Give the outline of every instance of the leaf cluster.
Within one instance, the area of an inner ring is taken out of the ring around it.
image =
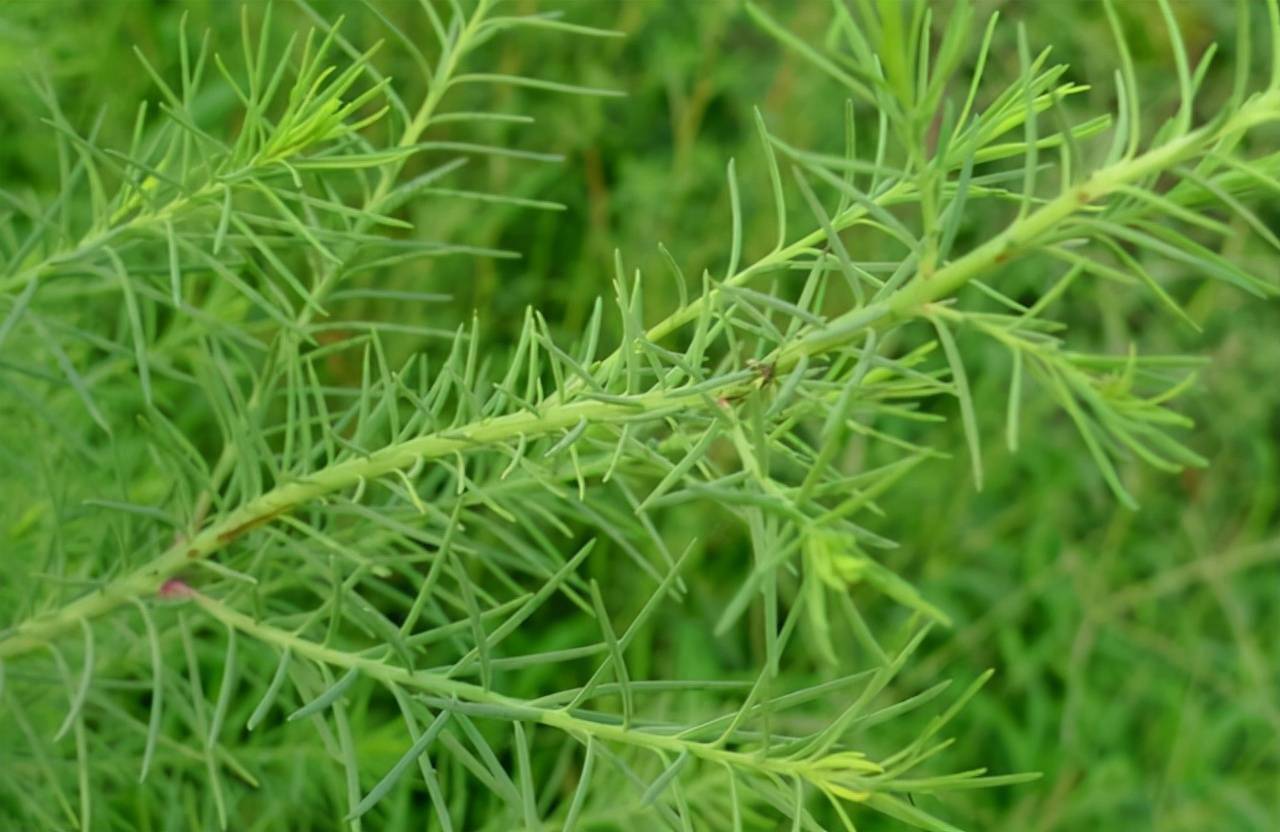
[[[896,545],[874,529],[891,487],[947,450],[917,441],[914,426],[947,419],[954,398],[976,488],[985,479],[978,402],[966,368],[967,341],[987,338],[1010,355],[1005,439],[1017,447],[1032,389],[1056,401],[1122,502],[1132,502],[1117,462],[1134,456],[1166,472],[1204,463],[1180,438],[1189,424],[1172,402],[1194,379],[1196,358],[1078,350],[1050,313],[1080,282],[1104,280],[1197,324],[1151,266],[1163,262],[1265,298],[1278,288],[1214,251],[1230,216],[1280,248],[1250,204],[1280,187],[1280,155],[1253,152],[1249,139],[1280,118],[1280,68],[1259,84],[1238,72],[1236,87],[1214,115],[1196,119],[1198,92],[1212,53],[1192,67],[1168,2],[1160,3],[1175,57],[1180,105],[1164,122],[1149,125],[1128,55],[1128,36],[1107,4],[1120,58],[1116,114],[1073,120],[1066,109],[1083,88],[1018,32],[1018,75],[1003,87],[985,74],[996,18],[968,55],[974,13],[961,3],[944,23],[924,4],[835,3],[829,43],[820,48],[789,34],[766,11],[746,12],[766,32],[843,88],[846,141],[840,153],[799,149],[754,114],[763,165],[758,185],[771,201],[776,238],[755,258],[744,235],[746,183],[731,160],[725,169],[730,215],[722,269],[689,275],[664,247],[674,305],[657,315],[644,306],[652,280],[615,255],[608,294],[571,338],[530,307],[508,354],[486,349],[482,313],[461,325],[429,325],[416,313],[388,321],[342,315],[345,301],[425,309],[434,294],[379,287],[377,276],[423,258],[509,254],[430,236],[406,212],[430,199],[556,210],[554,202],[447,186],[448,177],[476,156],[547,162],[551,157],[436,132],[518,116],[448,109],[458,86],[607,96],[610,91],[469,66],[490,39],[540,29],[560,36],[612,36],[549,14],[511,14],[491,0],[413,10],[434,40],[429,51],[396,22],[392,9],[369,7],[419,72],[417,101],[379,69],[377,45],[357,45],[303,4],[315,30],[274,50],[270,10],[260,22],[245,14],[239,64],[180,32],[180,77],[168,80],[139,52],[160,99],[140,106],[124,151],[98,141],[99,122],[76,129],[47,83],[37,82],[56,144],[58,194],[0,192],[0,344],[13,437],[0,449],[12,475],[38,484],[21,503],[13,539],[34,554],[16,558],[2,590],[0,726],[19,741],[5,744],[1,811],[35,827],[127,828],[130,808],[102,796],[136,778],[195,825],[261,829],[280,822],[270,748],[286,742],[333,760],[333,773],[289,788],[340,805],[352,829],[407,823],[424,793],[437,828],[852,828],[863,807],[918,829],[952,830],[944,809],[917,805],[955,791],[1027,780],[1028,774],[930,773],[949,742],[941,733],[987,675],[946,698],[947,682],[908,693],[895,684],[932,625],[952,617],[885,561]],[[738,679],[653,677],[636,667],[634,642],[660,624],[664,606],[697,603],[697,567],[715,541],[681,539],[669,519],[696,508],[723,515],[751,544],[733,597],[707,621],[717,636],[758,632],[759,657]],[[901,632],[872,633],[855,602],[866,589],[909,613]],[[211,86],[235,98],[238,116],[232,136],[202,123],[200,101]],[[627,574],[634,600],[625,616],[606,606],[603,575]],[[1032,298],[1000,288],[1013,263],[1043,274]],[[986,239],[969,233],[971,211],[1004,212],[1007,226]],[[1280,13],[1266,5],[1274,66],[1280,67]],[[904,741],[897,727],[922,707],[935,709]],[[553,690],[540,687],[551,668],[580,682]],[[59,474],[76,468],[106,472],[77,486]],[[407,335],[423,346],[406,356],[387,347]],[[527,636],[576,624],[561,641]],[[870,669],[853,673],[847,656],[856,649]]]

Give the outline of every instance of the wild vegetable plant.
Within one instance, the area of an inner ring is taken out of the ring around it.
[[[459,188],[465,165],[490,157],[542,164],[548,155],[458,136],[525,116],[454,107],[455,96],[516,86],[572,95],[614,95],[612,90],[497,71],[479,62],[489,41],[531,35],[609,37],[616,34],[483,0],[470,4],[369,5],[416,78],[403,82],[381,70],[379,44],[348,41],[341,24],[302,4],[314,26],[277,47],[282,12],[245,6],[242,44],[216,44],[184,29],[176,78],[137,53],[156,90],[134,115],[127,147],[100,141],[101,121],[75,124],[39,76],[59,188],[49,195],[11,181],[0,194],[0,329],[5,507],[0,615],[0,817],[7,829],[336,828],[539,829],[850,829],[879,817],[917,829],[954,830],[953,793],[978,787],[1033,788],[1034,773],[949,770],[946,725],[987,677],[906,691],[896,677],[946,611],[883,561],[893,542],[874,531],[897,486],[949,450],[919,443],[912,425],[956,411],[975,489],[984,481],[979,409],[1005,408],[1007,446],[1016,450],[1027,396],[1055,399],[1117,500],[1133,503],[1117,462],[1134,457],[1167,472],[1201,464],[1173,402],[1194,381],[1195,356],[1092,353],[1049,315],[1082,282],[1137,293],[1194,328],[1164,276],[1171,267],[1266,298],[1277,288],[1214,250],[1237,217],[1276,249],[1280,242],[1249,204],[1280,189],[1280,153],[1253,149],[1280,115],[1280,11],[1241,2],[1235,85],[1227,101],[1200,100],[1212,50],[1192,64],[1168,0],[1161,0],[1181,100],[1173,114],[1152,114],[1137,83],[1122,18],[1106,3],[1117,60],[1115,113],[1076,119],[1071,102],[1085,88],[1017,29],[1018,75],[1004,84],[986,72],[998,18],[981,23],[966,2],[937,15],[926,3],[834,3],[827,43],[808,44],[753,4],[744,13],[847,95],[818,117],[843,121],[843,154],[796,147],[758,112],[753,117],[764,164],[750,176],[729,159],[723,267],[693,275],[664,247],[667,275],[641,275],[618,253],[584,331],[569,333],[534,307],[510,344],[486,341],[484,308],[467,321],[439,320],[430,304],[439,288],[386,289],[385,276],[415,272],[428,258],[509,256],[435,235],[430,205],[461,199],[527,211],[561,207],[531,196]],[[636,642],[662,630],[664,609],[696,604],[699,566],[725,552],[679,531],[688,511],[718,511],[750,542],[729,602],[705,616],[717,639],[746,655],[746,671],[713,679],[660,677]],[[985,341],[1008,352],[1008,399],[974,400],[965,347]],[[765,253],[743,233],[748,188],[771,199],[776,234]],[[858,609],[872,591],[912,613],[901,631],[873,632]],[[1251,75],[1251,35],[1262,24],[1271,42],[1271,72]],[[1032,265],[1039,280],[1013,294],[1001,282],[1010,264]],[[234,119],[202,121],[208,94],[233,98]],[[1006,217],[1003,231],[975,239],[972,213]],[[665,308],[645,309],[646,280],[667,284]]]

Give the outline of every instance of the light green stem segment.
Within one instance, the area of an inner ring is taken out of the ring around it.
[[[928,305],[950,297],[974,279],[1031,250],[1038,239],[1064,221],[1126,185],[1171,168],[1203,152],[1221,140],[1264,122],[1280,120],[1280,90],[1273,90],[1252,99],[1230,118],[1217,125],[1207,125],[1131,159],[1123,160],[1093,173],[1086,181],[1067,190],[983,244],[926,277],[918,276],[885,301],[852,310],[776,355],[780,369],[792,367],[802,356],[810,356],[844,343],[871,325],[885,325],[913,317]]]
[[[427,129],[443,98],[450,88],[460,60],[468,51],[494,0],[480,0],[474,12],[460,32],[453,48],[449,50],[435,82],[431,84],[423,101],[411,122],[405,127],[397,146],[405,149],[417,143]],[[382,169],[376,189],[366,202],[366,211],[379,212],[403,169],[405,162],[401,160]],[[336,265],[327,270],[317,284],[314,294],[317,299],[323,299],[344,272]],[[304,325],[312,318],[313,310],[309,305],[300,312],[299,323]],[[371,222],[362,218],[357,225],[358,230],[365,231]]]
[[[28,619],[8,631],[0,642],[0,659],[30,652],[79,625],[79,620],[100,616],[135,598],[152,595],[193,560],[209,557],[249,530],[314,499],[356,486],[359,482],[410,468],[421,459],[432,459],[569,429],[585,421],[588,425],[660,418],[678,412],[715,407],[715,396],[733,393],[743,383],[735,380],[719,390],[705,389],[698,392],[660,391],[607,401],[594,400],[563,402],[563,396],[554,396],[536,413],[522,412],[480,421],[392,445],[370,455],[337,463],[300,480],[279,485],[210,525],[188,542],[176,544],[143,566],[54,611]],[[1191,132],[1136,157],[1099,169],[1085,182],[1066,191],[988,241],[925,278],[918,276],[889,299],[850,311],[775,353],[778,369],[789,369],[803,357],[817,355],[857,341],[867,328],[908,319],[934,303],[954,294],[971,280],[1032,249],[1036,239],[1070,217],[1123,186],[1179,164],[1226,138],[1257,124],[1280,119],[1280,89],[1253,97],[1229,119]],[[647,335],[656,340],[698,316],[687,310],[651,329]],[[822,240],[816,232],[753,266],[747,273]],[[602,361],[603,368],[620,358],[621,350]]]
[[[423,436],[381,449],[365,457],[352,458],[319,470],[304,479],[278,485],[216,521],[188,541],[179,541],[149,563],[48,614],[29,619],[11,630],[0,644],[0,659],[34,650],[84,618],[96,617],[134,598],[154,595],[164,583],[197,559],[209,557],[246,532],[319,497],[355,487],[359,483],[412,467],[421,459],[434,459],[519,440],[520,436],[535,438],[574,427],[584,420],[591,424],[658,418],[688,408],[688,403],[702,397],[661,392],[634,396],[615,402],[581,401],[533,413],[524,411]]]
[[[799,760],[767,759],[758,754],[727,749],[716,743],[705,743],[582,718],[563,708],[540,707],[472,684],[427,671],[415,671],[382,662],[376,659],[330,648],[259,621],[205,595],[193,592],[191,600],[219,621],[262,642],[332,667],[356,670],[386,686],[396,686],[466,703],[495,706],[523,720],[553,727],[585,741],[587,737],[676,754],[684,752],[702,759],[743,769],[749,768],[789,778],[804,775],[809,763]]]
[[[169,222],[181,219],[195,209],[219,202],[236,182],[246,180],[249,172],[274,167],[279,159],[260,159],[248,168],[218,178],[203,185],[192,193],[177,197],[154,212],[144,212],[112,218],[105,227],[95,229],[73,244],[33,261],[12,275],[0,281],[0,293],[15,292],[55,271],[58,267],[84,257],[125,235],[162,228]],[[411,122],[406,125],[397,143],[397,148],[409,148],[419,140],[428,127],[451,83],[459,61],[468,51],[494,0],[481,0],[472,16],[460,31],[454,46],[447,54],[437,81],[432,83]],[[368,215],[357,220],[356,232],[367,229],[389,195],[405,163],[400,160],[382,168],[377,187],[364,206]],[[318,301],[325,297],[343,270],[335,266],[328,269],[317,283],[313,296]],[[311,306],[304,306],[299,315],[300,323],[307,323],[315,312]]]

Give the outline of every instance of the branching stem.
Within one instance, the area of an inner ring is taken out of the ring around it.
[[[584,382],[572,378],[536,412],[520,412],[470,423],[389,446],[364,457],[339,462],[296,481],[280,484],[212,523],[189,541],[176,543],[155,559],[52,612],[30,618],[9,630],[0,641],[0,659],[28,653],[77,626],[81,620],[100,616],[139,597],[150,597],[194,560],[212,556],[248,530],[321,497],[355,487],[358,483],[410,468],[421,459],[434,459],[529,438],[541,437],[579,425],[618,424],[631,421],[660,419],[677,413],[715,408],[717,396],[732,396],[745,386],[743,380],[727,379],[723,387],[700,385],[696,391],[678,389],[641,394],[610,400],[567,400]],[[1280,90],[1271,90],[1248,101],[1227,120],[1200,128],[1138,156],[1098,170],[1084,183],[1066,191],[967,254],[939,268],[928,279],[917,277],[888,299],[849,311],[778,351],[775,357],[778,370],[790,369],[803,358],[818,355],[858,340],[867,329],[914,317],[926,307],[952,295],[975,278],[1032,249],[1037,238],[1126,185],[1168,169],[1214,146],[1220,140],[1260,123],[1280,119]],[[826,236],[820,229],[746,268],[727,282],[737,284],[821,242]],[[698,310],[714,299],[705,295],[649,329],[646,337],[657,341],[697,318]],[[839,217],[833,228],[846,228],[862,215],[864,209],[853,207]],[[621,359],[625,345],[596,366],[603,371]]]
[[[580,717],[566,709],[542,707],[436,673],[421,670],[413,671],[374,659],[331,648],[257,620],[205,595],[194,593],[191,600],[219,621],[264,643],[329,666],[346,670],[354,669],[388,687],[397,686],[464,703],[494,706],[527,721],[542,724],[570,734],[585,743],[588,737],[610,742],[677,754],[686,753],[705,760],[735,767],[752,769],[788,778],[803,776],[812,765],[809,761],[766,757],[754,753],[723,748],[717,743],[704,743]]]

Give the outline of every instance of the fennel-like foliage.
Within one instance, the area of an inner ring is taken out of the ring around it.
[[[965,2],[937,21],[927,4],[835,3],[829,44],[807,44],[754,5],[745,10],[760,28],[843,88],[848,100],[809,117],[845,120],[847,152],[833,155],[791,145],[784,127],[754,116],[765,165],[750,175],[728,160],[724,271],[691,276],[666,249],[670,274],[642,276],[617,255],[608,292],[573,338],[533,307],[509,351],[485,346],[485,309],[463,323],[432,319],[425,294],[380,289],[379,276],[433,258],[507,256],[444,237],[409,209],[431,200],[476,199],[529,211],[559,206],[511,194],[466,192],[452,182],[470,158],[505,155],[517,163],[555,161],[545,154],[456,138],[465,129],[521,116],[454,108],[454,95],[515,85],[576,96],[612,91],[490,70],[478,61],[489,41],[541,29],[558,38],[615,34],[481,0],[371,9],[421,78],[404,86],[380,70],[378,44],[348,41],[341,25],[304,6],[316,28],[272,47],[281,15],[245,10],[243,44],[214,44],[184,31],[177,78],[166,77],[139,51],[157,94],[139,108],[127,147],[99,141],[99,123],[75,124],[41,82],[61,188],[49,199],[13,187],[0,193],[0,403],[6,427],[0,450],[13,521],[0,554],[0,817],[8,828],[130,829],[173,822],[224,829],[332,828],[335,812],[352,829],[748,828],[849,829],[866,809],[921,829],[949,830],[946,794],[1035,776],[946,769],[946,723],[984,682],[905,693],[893,684],[932,624],[949,625],[948,613],[884,563],[875,514],[893,511],[891,487],[944,450],[919,444],[900,426],[931,417],[930,399],[953,397],[977,489],[984,479],[979,409],[1007,406],[1007,444],[1017,447],[1024,396],[1056,399],[1115,497],[1132,503],[1116,461],[1133,456],[1169,472],[1204,463],[1179,437],[1189,425],[1172,404],[1194,377],[1195,357],[1083,352],[1051,316],[1055,303],[1085,280],[1139,293],[1195,326],[1151,265],[1165,262],[1266,298],[1277,289],[1214,250],[1228,213],[1280,248],[1249,202],[1280,188],[1280,154],[1255,152],[1250,138],[1280,119],[1280,24],[1276,3],[1243,4],[1236,89],[1204,119],[1197,94],[1211,55],[1192,66],[1170,4],[1162,0],[1182,104],[1152,124],[1113,7],[1118,112],[1074,121],[1067,104],[1084,88],[1018,31],[1019,75],[1002,87],[985,73],[997,19],[979,27]],[[732,601],[706,618],[717,635],[758,632],[760,661],[737,679],[659,678],[636,666],[628,648],[673,605],[697,603],[692,582],[710,541],[685,539],[669,519],[694,506],[727,511],[751,542]],[[983,338],[1009,352],[1008,401],[974,401],[965,348]],[[870,632],[853,601],[870,587],[913,613],[903,632]],[[745,191],[771,198],[777,238],[761,257],[744,235]],[[1035,262],[1044,276],[1031,299],[1002,291],[1001,272],[1012,262]],[[1252,78],[1247,50],[1252,26],[1270,31],[1272,71]],[[912,739],[886,748],[880,726],[912,720],[916,708],[933,708]],[[235,99],[232,131],[201,118],[209,91]],[[965,219],[975,210],[1008,215],[1000,233],[975,240]],[[643,308],[645,280],[668,280],[674,303],[659,314]],[[882,449],[874,463],[847,453],[854,434]],[[572,688],[544,688],[549,667],[579,678]],[[862,259],[868,240],[891,261]],[[418,345],[398,357],[389,336]],[[346,313],[367,301],[376,319]]]

